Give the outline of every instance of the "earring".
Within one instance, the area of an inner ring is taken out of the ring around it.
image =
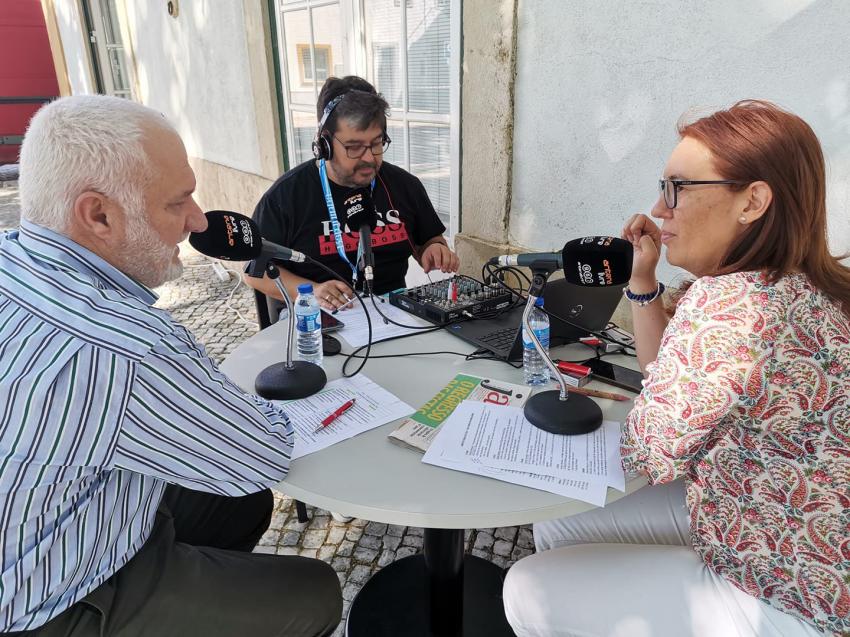
[[[743,213],[739,218],[739,222],[742,224],[746,224],[747,223],[747,219],[745,215]]]

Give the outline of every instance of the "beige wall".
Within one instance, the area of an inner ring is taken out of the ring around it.
[[[224,209],[231,210],[250,216],[260,198],[272,184],[273,180],[249,173],[244,172],[212,162],[196,158],[190,156],[190,163],[196,175],[198,187],[195,197],[198,204],[203,210]]]
[[[513,120],[513,90],[515,75],[517,0],[466,0],[463,4],[463,36],[461,166],[461,232],[455,236],[455,245],[463,264],[463,271],[472,276],[479,276],[482,262],[493,255],[508,252],[507,237],[511,200]]]
[[[122,2],[126,42],[137,80],[136,95],[141,102],[162,111],[174,123],[184,140],[197,178],[197,200],[203,209],[229,209],[250,215],[260,197],[283,170],[281,134],[279,125],[269,18],[264,1],[244,0],[213,11],[201,4],[182,3],[177,19],[167,15],[162,4]]]

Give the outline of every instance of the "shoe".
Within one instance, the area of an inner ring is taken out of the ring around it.
[[[355,519],[351,516],[345,516],[339,513],[335,512],[330,512],[332,518],[336,521],[342,523],[348,523]]]

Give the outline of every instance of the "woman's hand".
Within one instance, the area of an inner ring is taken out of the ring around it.
[[[661,249],[660,230],[656,224],[645,214],[635,214],[627,222],[623,228],[622,237],[632,243],[634,250],[632,273],[629,286],[632,292],[639,294],[651,292],[656,288],[657,282],[655,272],[660,256]]]
[[[329,280],[322,283],[313,283],[314,293],[322,308],[328,310],[346,309],[354,298],[354,293],[348,285],[338,280]]]

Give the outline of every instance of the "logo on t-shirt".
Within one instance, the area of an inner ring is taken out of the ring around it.
[[[408,234],[397,210],[392,209],[385,211],[376,211],[378,219],[377,226],[371,233],[371,242],[373,250],[389,245],[408,240]],[[323,220],[322,225],[322,235],[318,237],[320,255],[336,254],[337,250],[330,220]],[[342,221],[341,225],[343,244],[346,252],[356,252],[359,240],[359,232],[353,231]]]

